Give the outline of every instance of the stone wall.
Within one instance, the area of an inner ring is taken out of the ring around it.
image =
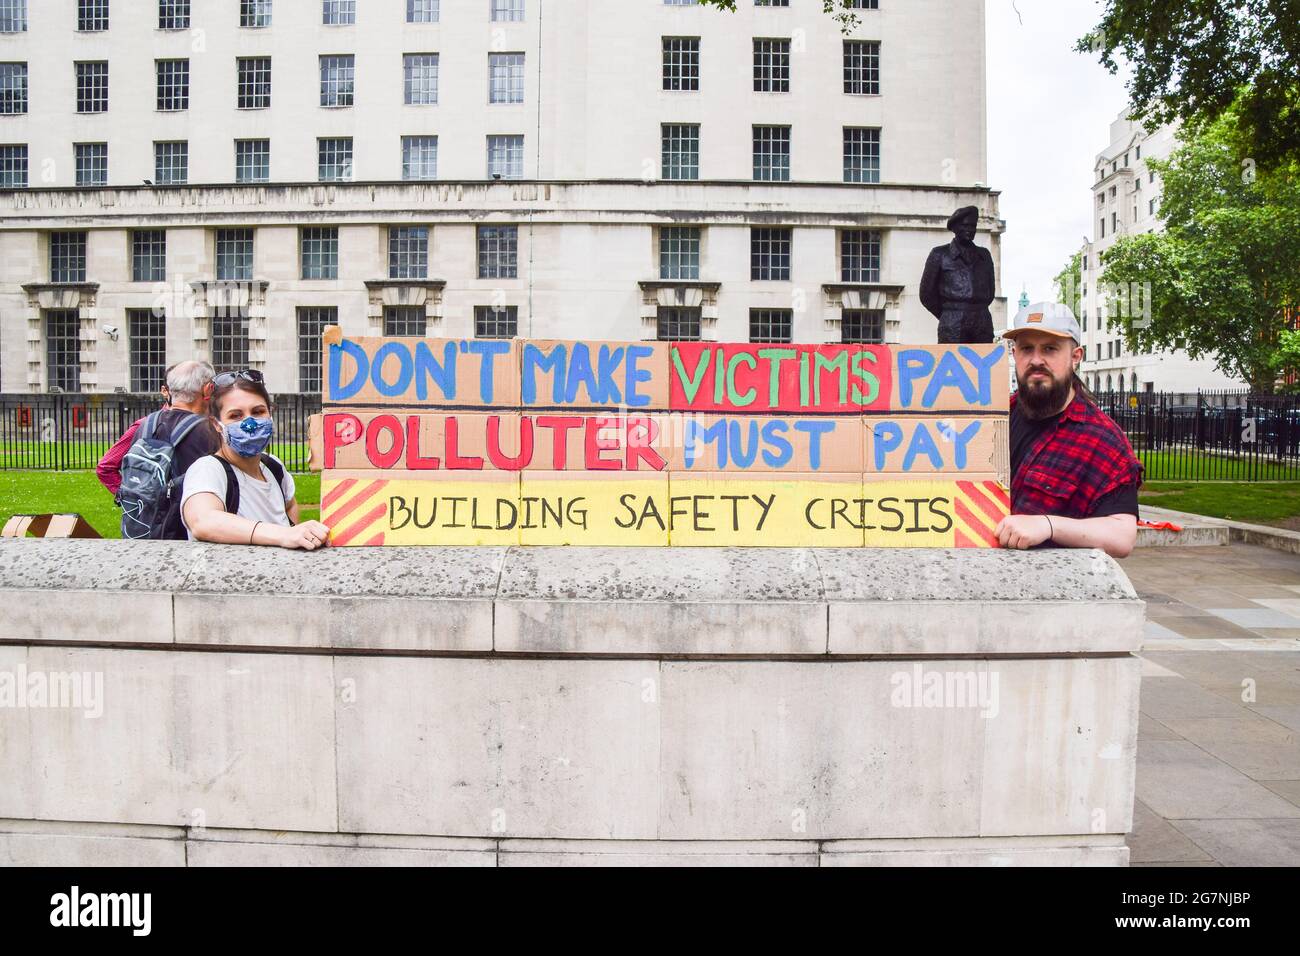
[[[75,673],[102,690],[59,706],[0,706],[0,861],[16,863],[350,863],[527,865],[541,863],[1014,864],[1125,864],[1132,811],[1142,605],[1116,564],[1101,553],[759,549],[343,549],[314,553],[181,543],[0,540],[0,596],[8,612],[0,640],[0,693],[5,674],[50,681]]]

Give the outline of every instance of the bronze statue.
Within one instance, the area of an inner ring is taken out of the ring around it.
[[[920,283],[921,302],[938,320],[938,342],[943,345],[952,343],[983,344],[993,342],[993,326],[989,307],[994,297],[994,268],[990,251],[974,244],[979,215],[978,207],[968,206],[956,210],[947,222],[947,228],[955,234],[951,243],[936,247],[929,254]]]

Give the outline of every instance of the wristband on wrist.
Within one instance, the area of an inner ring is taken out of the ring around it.
[[[1049,534],[1048,541],[1052,541],[1054,538],[1054,528],[1051,521],[1050,516],[1044,515],[1049,525]]]
[[[250,530],[249,544],[252,545],[255,533],[258,527],[262,522],[256,521],[251,531]]]

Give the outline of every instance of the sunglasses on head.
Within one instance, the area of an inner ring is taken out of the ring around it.
[[[212,381],[216,387],[223,388],[232,385],[238,380],[242,380],[257,384],[264,384],[264,376],[261,371],[253,369],[222,372],[215,376]]]

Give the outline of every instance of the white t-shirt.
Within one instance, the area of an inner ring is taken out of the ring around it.
[[[257,481],[238,468],[232,468],[239,483],[239,500],[238,515],[253,521],[288,526],[290,522],[286,510],[286,503],[294,499],[295,487],[292,475],[285,468],[282,490],[275,487],[275,479],[264,462],[259,462],[264,481]],[[213,493],[225,506],[227,483],[225,468],[215,456],[206,456],[195,461],[187,470],[184,477],[181,508],[183,523],[185,502],[193,495],[205,492]],[[186,529],[191,541],[193,536],[186,523]],[[280,459],[267,455],[272,458],[284,468]]]

